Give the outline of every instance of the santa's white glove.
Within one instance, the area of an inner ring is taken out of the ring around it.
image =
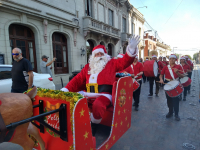
[[[138,47],[137,47],[140,41],[140,36],[136,35],[138,36],[133,35],[133,37],[129,39],[129,43],[126,50],[128,55],[131,57],[135,57],[138,53]]]
[[[69,90],[68,89],[64,87],[65,88],[59,89],[64,92],[69,92]]]
[[[83,96],[86,94],[84,93],[86,92],[82,91],[77,92]]]

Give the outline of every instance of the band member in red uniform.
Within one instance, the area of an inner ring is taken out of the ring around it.
[[[191,60],[190,60],[188,55],[185,55],[186,60],[186,64],[190,66],[191,72],[188,73],[188,77],[191,79],[193,68],[193,64]],[[189,85],[188,88],[188,94],[190,94],[190,89],[191,85]]]
[[[153,95],[153,88],[154,82],[155,80],[156,88],[156,92],[155,93],[158,98],[159,88],[159,81],[158,83],[159,79],[160,72],[161,72],[163,67],[162,63],[158,61],[158,62],[157,61],[157,57],[158,56],[154,55],[152,56],[152,60],[154,60],[158,63],[158,69],[159,69],[158,72],[158,76],[156,77],[149,77],[149,83],[150,89],[148,97],[152,97]]]
[[[163,58],[164,57],[160,56],[158,62],[158,66],[160,62],[160,68],[161,66],[162,64],[162,68],[167,65],[163,62]],[[163,87],[164,85],[165,84],[160,84],[160,87]],[[163,79],[164,81],[164,76]],[[160,70],[160,72],[161,72],[161,71]]]
[[[169,64],[168,63],[166,60],[166,57],[163,57],[163,62],[165,65],[163,67]]]
[[[134,36],[129,40],[129,44],[126,49],[126,53],[124,57],[120,59],[111,59],[107,56],[107,52],[106,51],[105,46],[101,45],[94,47],[92,51],[92,55],[90,56],[89,63],[85,65],[85,67],[81,70],[82,71],[78,74],[63,88],[61,90],[65,92],[78,92],[82,94],[83,96],[88,97],[96,97],[92,105],[92,113],[90,113],[91,122],[92,130],[93,137],[97,129],[98,125],[101,121],[103,116],[104,116],[107,106],[111,105],[112,99],[112,86],[115,81],[116,72],[122,71],[123,70],[130,66],[134,60],[135,56],[137,56],[138,50],[137,45],[138,45],[140,41],[140,37],[138,36]],[[86,86],[90,88],[91,89],[86,92],[82,91],[86,89]],[[95,89],[97,88],[98,90]]]
[[[136,56],[132,65],[131,66],[133,67],[133,71],[135,76],[136,81],[140,84],[139,88],[135,91],[133,92],[133,96],[134,102],[133,106],[135,106],[135,110],[138,111],[139,103],[140,99],[140,95],[142,82],[143,66],[142,63],[138,62],[138,56]]]
[[[176,59],[177,59],[176,55],[172,54],[169,57],[169,63],[170,63],[169,65],[164,67],[161,73],[160,78],[160,83],[165,84],[163,83],[167,83],[173,80],[177,80],[178,82],[179,78],[180,77],[184,77],[184,75],[182,73],[182,69],[180,65],[175,64]],[[178,122],[180,119],[180,118],[178,114],[179,112],[179,97],[177,97],[173,98],[168,96],[166,92],[167,103],[169,110],[168,115],[167,113],[166,118],[169,118],[173,116],[173,112],[175,112],[175,118]],[[163,75],[165,75],[165,81],[163,81]]]
[[[183,71],[185,71],[182,73],[187,74],[191,72],[191,70],[190,66],[186,64],[186,60],[184,56],[183,55],[180,59],[180,66],[181,66]],[[185,87],[184,88],[184,94],[183,101],[186,101],[187,91],[189,86]],[[180,101],[182,99],[182,95],[181,97]]]
[[[149,78],[144,75],[144,72],[142,76],[143,80],[143,84],[144,83],[147,81],[148,83],[149,79]],[[147,56],[146,59],[143,63],[143,65],[144,67],[144,63],[147,61],[149,61],[149,60]]]

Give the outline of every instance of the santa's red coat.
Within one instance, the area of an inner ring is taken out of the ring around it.
[[[102,85],[106,84],[107,85],[113,85],[114,81],[115,83],[115,78],[116,72],[122,71],[123,70],[129,66],[131,65],[134,60],[134,57],[131,57],[126,53],[124,57],[120,59],[112,59],[109,61],[101,72],[97,74],[91,74],[93,75],[88,74],[89,69],[90,71],[89,64],[86,64],[79,74],[78,74],[67,84],[65,88],[66,88],[71,92],[76,92],[81,91],[86,89],[86,84],[89,83],[97,83],[98,85]]]

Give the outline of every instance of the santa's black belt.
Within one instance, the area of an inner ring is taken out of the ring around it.
[[[112,85],[105,85],[107,84],[103,85],[99,85],[96,83],[88,83],[90,84],[86,84],[86,91],[89,93],[99,93],[104,92],[112,94]]]

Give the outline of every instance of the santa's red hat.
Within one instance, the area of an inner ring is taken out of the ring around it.
[[[174,54],[172,54],[168,57],[170,58],[168,59],[173,58],[177,59],[177,56]]]
[[[93,48],[92,53],[93,54],[95,54],[101,52],[105,54],[107,54],[107,53],[106,49],[104,45],[97,45],[97,46]]]
[[[152,58],[157,58],[157,56],[156,55],[152,55]]]
[[[180,60],[183,59],[185,60],[185,57],[183,55],[180,59]]]
[[[118,54],[117,57],[119,58],[123,58],[124,56],[124,54]]]

